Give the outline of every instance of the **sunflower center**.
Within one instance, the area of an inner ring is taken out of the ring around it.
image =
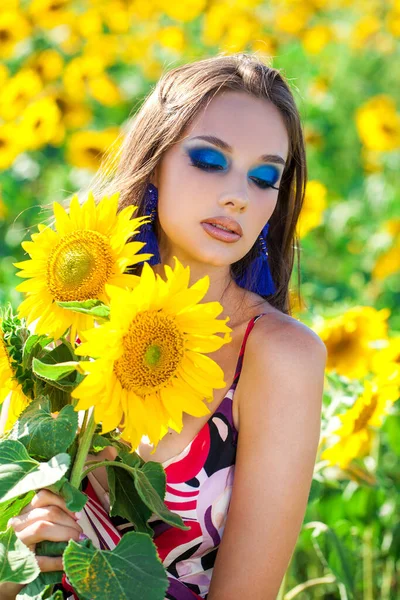
[[[99,297],[104,290],[104,285],[107,281],[112,271],[113,265],[113,259],[108,239],[99,232],[88,230],[77,230],[63,237],[50,255],[47,265],[47,282],[49,290],[56,301],[81,301]]]
[[[146,350],[144,358],[145,362],[145,363],[153,367],[157,366],[159,362],[161,357],[162,351],[161,347],[157,345],[152,345]]]
[[[166,385],[175,374],[184,353],[184,337],[179,329],[173,316],[164,314],[160,311],[150,310],[138,314],[132,322],[122,341],[124,350],[123,354],[114,364],[114,372],[124,389],[135,392],[141,396],[152,393]]]

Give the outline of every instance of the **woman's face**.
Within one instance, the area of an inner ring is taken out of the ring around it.
[[[218,94],[197,116],[196,120],[186,130],[182,140],[167,151],[158,165],[153,183],[158,187],[158,212],[162,231],[160,245],[162,262],[172,264],[174,254],[182,262],[189,264],[197,263],[222,267],[226,267],[239,260],[251,249],[262,229],[272,215],[277,202],[279,186],[288,152],[288,137],[284,122],[277,108],[270,101],[256,98],[243,92],[229,91]],[[213,238],[200,223],[210,218],[223,216],[231,218],[240,225],[243,234],[231,243]],[[224,149],[209,141],[194,139],[198,136],[214,136],[224,143]],[[276,155],[269,158],[264,155]]]

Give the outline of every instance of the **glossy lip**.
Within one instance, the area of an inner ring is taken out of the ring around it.
[[[239,223],[232,219],[228,217],[222,216],[218,216],[220,217],[216,217],[203,220],[202,223],[218,224],[228,228],[233,232],[240,236],[244,235],[242,229]]]

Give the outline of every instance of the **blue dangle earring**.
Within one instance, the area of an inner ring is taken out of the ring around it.
[[[268,251],[266,241],[269,228],[269,224],[267,222],[258,238],[259,250],[257,255],[253,260],[243,275],[238,276],[235,280],[238,285],[262,296],[267,296],[276,292],[276,288],[273,280],[268,261]],[[248,271],[251,271],[251,279],[254,283],[249,286],[247,282]]]
[[[143,252],[154,254],[147,262],[151,265],[155,265],[161,263],[161,259],[155,230],[155,223],[157,211],[158,199],[158,192],[157,187],[150,183],[146,187],[144,202],[145,211],[144,215],[150,217],[150,221],[142,225],[138,234],[134,237],[134,241],[144,242],[147,244],[143,248]]]

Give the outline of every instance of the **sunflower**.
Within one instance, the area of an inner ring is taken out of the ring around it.
[[[11,359],[6,346],[0,320],[0,404],[2,404],[9,394],[11,394],[5,429],[6,432],[12,427],[22,411],[29,404],[30,400],[23,392],[21,386],[15,377],[15,373],[12,367]]]
[[[230,330],[226,323],[230,319],[219,320],[215,318],[224,310],[219,302],[198,303],[205,295],[209,286],[209,277],[205,276],[188,288],[190,271],[175,258],[175,268],[164,265],[166,280],[155,274],[148,263],[144,264],[140,282],[134,290],[125,290],[112,286],[106,286],[110,299],[110,321],[85,332],[86,341],[78,347],[77,354],[91,357],[97,360],[79,362],[88,374],[71,395],[79,400],[75,410],[85,410],[93,406],[95,423],[102,423],[102,433],[107,432],[121,426],[123,438],[131,444],[132,450],[136,449],[145,434],[155,447],[170,427],[179,433],[182,429],[182,411],[197,417],[211,413],[202,400],[212,401],[214,388],[225,387],[223,371],[215,361],[203,354],[214,351],[231,341]],[[224,337],[217,336],[216,332],[224,332]]]
[[[335,370],[339,374],[349,378],[360,378],[365,376],[370,370],[371,359],[376,352],[375,346],[376,340],[387,340],[388,325],[387,320],[391,310],[386,308],[378,310],[370,306],[356,306],[336,317],[326,320],[315,326],[316,333],[320,336],[328,349],[327,370]]]
[[[71,326],[71,341],[76,340],[76,335],[94,325],[93,317],[60,307],[56,302],[71,301],[84,301],[90,299],[98,299],[108,304],[109,299],[105,289],[105,284],[134,287],[140,279],[135,276],[124,274],[126,267],[148,259],[152,254],[136,253],[146,244],[139,242],[125,243],[129,237],[138,232],[138,228],[148,217],[130,218],[137,206],[127,206],[117,216],[118,193],[108,197],[104,196],[96,206],[93,194],[89,193],[87,200],[81,206],[76,195],[71,199],[69,215],[59,203],[54,202],[55,225],[56,231],[42,224],[38,224],[39,232],[31,236],[32,241],[23,242],[22,246],[32,258],[14,265],[22,270],[16,275],[28,279],[16,287],[17,291],[26,292],[27,296],[19,307],[19,318],[26,317],[28,325],[38,318],[34,333],[50,335],[59,339]]]
[[[342,425],[333,431],[337,439],[333,445],[325,449],[321,456],[321,460],[327,460],[330,465],[337,465],[344,470],[354,458],[366,456],[371,450],[371,445],[378,428],[382,425],[383,419],[399,396],[399,373],[393,373],[391,378],[383,377],[376,377],[371,380],[366,380],[364,391],[356,400],[353,406],[344,413],[337,416]]]

